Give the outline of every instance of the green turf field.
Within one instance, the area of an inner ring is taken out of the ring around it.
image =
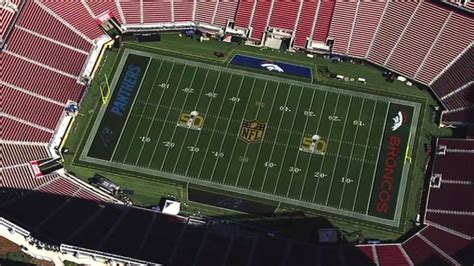
[[[80,157],[80,161],[162,178],[167,178],[216,190],[265,199],[276,204],[281,203],[327,212],[392,226],[399,226],[410,168],[409,160],[416,133],[420,104],[403,100],[349,91],[191,61],[130,50],[125,50],[111,85],[113,92],[107,105],[102,106]],[[320,152],[313,152],[308,147],[313,134],[321,138]],[[193,111],[199,111],[199,121],[188,128],[189,114]],[[394,117],[402,117],[403,122],[395,129]]]

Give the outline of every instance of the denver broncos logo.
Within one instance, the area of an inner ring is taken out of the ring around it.
[[[269,71],[275,71],[281,73],[285,72],[284,71],[281,67],[276,64],[270,63],[265,63],[260,65],[262,66],[260,67],[263,67],[267,69]]]
[[[394,118],[392,118],[393,122],[392,128],[391,126],[392,131],[395,131],[399,129],[402,125],[407,123],[408,121],[408,116],[406,112],[403,112],[403,114],[400,110]]]

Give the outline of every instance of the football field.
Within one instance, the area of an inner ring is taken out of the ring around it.
[[[302,207],[392,226],[399,226],[410,169],[410,164],[420,109],[419,103],[393,98],[301,82],[279,76],[272,76],[181,59],[135,51],[126,49],[111,83],[111,95],[107,104],[101,107],[79,160],[110,168],[120,169],[158,178],[167,178],[218,191],[244,197],[260,198],[266,201]]]

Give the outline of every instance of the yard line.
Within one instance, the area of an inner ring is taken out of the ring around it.
[[[157,138],[157,142],[154,148],[154,150],[151,156],[150,155],[150,160],[148,166],[148,168],[150,168],[157,149],[160,143],[162,134],[164,130],[165,127],[164,124],[160,131],[159,137]],[[173,98],[171,103],[170,106],[172,106],[176,97],[177,92],[178,92],[181,81],[183,76],[186,71],[187,66],[186,63],[183,69],[179,80],[173,95]],[[170,112],[171,108],[169,109],[168,110],[165,119],[167,122]]]
[[[154,113],[152,122],[149,126],[147,130],[147,136],[149,136],[152,126],[153,128],[153,123],[156,117],[158,111],[158,107],[161,103],[163,97],[166,90],[164,87],[161,93],[159,101]],[[138,163],[141,158],[144,148],[145,144],[143,143],[140,150],[139,155],[135,163],[135,165],[136,167]],[[173,61],[173,64],[169,73],[167,77],[166,82],[168,84],[170,78],[174,70],[176,64]],[[155,86],[157,77],[153,83],[153,87]],[[157,143],[159,143],[159,139],[158,138]],[[145,103],[148,104],[148,101]],[[160,68],[161,70],[161,65]]]
[[[290,184],[287,190],[286,197],[288,197],[291,186],[292,181],[295,173],[293,171],[290,178]],[[314,97],[316,90],[313,90],[312,96],[309,108],[308,108],[309,110],[307,111],[311,111],[313,103]],[[307,128],[308,121],[310,117],[311,116],[307,116],[306,120],[304,125],[303,132],[306,132]],[[301,151],[298,151],[296,157],[294,165],[296,165],[297,161],[298,161],[299,155]],[[300,144],[303,141],[305,134],[302,134],[300,140]],[[304,172],[305,174],[303,185],[304,187],[304,182],[306,181],[307,172]]]
[[[325,106],[327,98],[328,93],[329,92],[325,91],[324,101],[323,102],[321,110],[319,113],[319,117],[318,122],[316,129],[316,132],[318,132],[321,120],[322,120],[323,113]],[[306,183],[308,173],[311,163],[311,158],[312,160],[313,153],[310,153],[307,164],[305,174],[306,172],[305,178],[304,176],[303,187]],[[300,193],[299,200],[301,200],[304,189],[305,188],[302,188]],[[314,96],[313,94],[311,105],[312,106],[314,98]],[[303,137],[304,135],[306,133],[303,133]],[[309,117],[308,118],[309,120]],[[305,126],[306,128],[306,125]]]
[[[285,161],[288,149],[288,146],[285,150],[283,158],[281,161],[281,166],[279,172],[277,176],[276,186],[275,186],[273,194],[275,194],[278,187],[278,184],[282,173],[283,167],[283,165]],[[300,104],[304,89],[301,87],[300,93],[300,97],[299,95],[297,106],[294,113],[293,120],[291,127],[292,128],[293,128],[296,120],[297,113],[299,109]],[[289,147],[290,143],[291,135],[288,136],[287,144]],[[289,187],[291,184],[292,178],[291,178]],[[292,87],[293,86],[290,86],[290,90]],[[293,171],[292,175],[292,177],[294,173]]]
[[[224,176],[223,182],[224,184],[226,179],[231,163],[234,156],[234,152],[237,145],[238,138],[238,136],[234,142],[231,154],[231,157],[227,166]],[[246,103],[245,110],[243,116],[241,120],[245,119],[245,116],[247,112],[250,101],[252,98],[252,94],[254,93],[254,89],[255,85],[257,79],[254,79],[252,86],[251,92],[249,94],[248,99]],[[223,140],[224,143],[225,139],[225,137]],[[233,113],[231,116],[232,117]],[[227,133],[227,130],[226,131]]]
[[[214,175],[216,170],[219,159],[220,158],[216,158],[216,160],[214,164],[213,170],[211,173],[210,181],[212,181]],[[237,94],[237,96],[239,96],[243,82],[246,76],[242,76],[242,77]],[[237,105],[237,102],[232,102],[234,103],[232,109],[230,116],[231,119],[233,115],[235,110],[235,106]],[[224,141],[225,143],[225,138],[223,138],[220,145],[219,152],[223,149]],[[226,127],[225,134],[227,134],[227,132],[231,123],[231,120],[229,120]],[[229,91],[229,87],[228,86],[226,91]],[[226,99],[224,97],[224,103]],[[224,178],[223,183],[225,180]],[[207,154],[208,150],[206,153]],[[229,83],[228,85],[230,85]]]
[[[374,172],[372,182],[371,189],[369,195],[369,199],[367,205],[366,211],[366,215],[368,215],[373,189],[374,184],[377,172],[377,167],[380,156],[382,145],[384,139],[383,138],[385,131],[385,130],[387,123],[388,114],[390,109],[391,103],[392,102],[389,102],[385,116],[384,127],[383,125],[382,135],[380,138],[380,143]]]
[[[186,169],[185,176],[187,176],[195,153],[192,153]],[[213,88],[212,93],[215,93],[218,83],[219,83],[222,72],[220,70],[215,84]],[[206,117],[208,113],[212,102],[214,98],[211,97],[205,112]],[[198,135],[195,141],[194,146],[196,146],[199,142],[202,130],[198,132]]]
[[[241,162],[241,164],[237,178],[235,184],[236,187],[238,183],[239,182],[241,173],[243,166],[243,162]],[[267,86],[268,84],[268,80],[266,80],[262,95],[260,99],[260,102],[262,102],[265,95]],[[255,116],[255,119],[257,119],[261,108],[260,104],[257,109],[257,112]],[[244,157],[246,157],[248,150],[248,143],[246,143],[246,148],[244,152]],[[260,147],[256,157],[255,164],[257,161],[257,160],[260,150],[261,145]],[[251,176],[249,183],[249,187],[252,181],[252,177]],[[251,89],[253,90],[253,88]],[[253,93],[253,91],[251,92]]]
[[[162,170],[166,161],[167,157],[169,153],[170,148],[168,146],[168,150],[167,148],[162,163],[160,167],[160,170]],[[185,99],[183,102],[181,109],[180,114],[182,114],[187,101],[190,93],[186,93]],[[192,78],[190,84],[191,89],[192,87],[192,86],[194,82],[196,74],[199,68],[200,67],[196,67]],[[173,127],[173,131],[172,135],[170,139],[172,141],[174,138],[178,126]],[[180,79],[180,83],[177,87],[177,91],[178,91],[181,84],[181,80]],[[184,141],[183,139],[183,145],[181,146],[184,146]],[[165,120],[168,120],[168,116],[167,119]]]
[[[210,69],[207,69],[206,75],[204,80],[201,85],[201,88],[199,94],[198,99],[195,104],[194,109],[193,111],[197,109],[199,103],[202,95],[203,89],[204,91],[204,86],[207,81]],[[183,145],[181,145],[180,151],[178,155],[178,157],[173,168],[173,174],[176,170],[176,168],[180,158],[183,150],[184,144],[186,141],[190,129],[187,129],[185,133],[185,135],[183,139]],[[192,156],[194,153],[194,152],[190,155]],[[199,132],[201,132],[200,130]]]
[[[252,182],[253,178],[256,168],[257,164],[263,145],[264,141],[263,140],[260,144],[258,152],[256,158],[252,172],[250,181],[248,186],[247,189],[249,189]],[[272,106],[271,104],[269,115],[267,121],[270,121],[271,116],[272,112],[271,112],[274,106],[275,101],[278,94],[278,91],[281,83],[278,83],[276,91],[272,101]]]
[[[350,157],[351,158],[349,161],[348,167],[347,167],[345,175],[347,177],[349,173],[350,166],[351,166],[353,152],[355,147],[354,144],[351,148]],[[341,207],[345,190],[346,183],[344,181],[343,186],[343,188],[340,199],[339,205],[339,209],[341,209]],[[359,113],[358,117],[358,121],[360,121],[365,101],[365,98],[362,98],[362,104]],[[353,142],[354,143],[357,137],[358,133],[359,126],[356,126],[356,131],[354,135]]]
[[[333,167],[333,171],[331,175],[332,177],[331,179],[325,204],[327,207],[329,200],[333,183],[335,178],[334,177],[338,164],[339,160],[339,157],[337,157],[335,163]],[[353,96],[351,95],[349,100],[349,104],[347,109],[347,113],[346,114],[345,119],[343,122],[343,128],[340,139],[341,141],[344,137],[347,121],[349,115],[349,111],[351,107]],[[340,141],[338,148],[338,150],[337,154],[340,154],[340,150],[342,145],[342,142],[341,143]]]
[[[355,207],[356,203],[357,196],[359,191],[360,182],[362,178],[363,165],[362,165],[359,172],[359,177],[356,189],[356,191],[353,202],[352,211],[354,212]],[[374,108],[372,114],[370,125],[371,128],[372,126],[378,101],[375,101]],[[368,137],[367,135],[366,145],[366,149],[365,147],[363,158],[362,158],[365,162],[365,158],[367,151],[367,149],[370,133]]]
[[[129,145],[127,149],[127,151],[122,162],[123,163],[125,163],[131,148],[133,145],[133,141],[135,138],[139,127],[138,125],[140,125],[142,121],[142,116],[144,115],[146,108],[143,108],[143,109],[140,116],[138,124],[135,129],[132,137],[132,140]],[[154,86],[162,67],[163,61],[161,61],[159,69],[154,79],[153,86],[154,88]],[[153,89],[150,89],[150,90],[147,97],[147,103],[152,95]],[[137,102],[139,102],[138,100]]]
[[[121,132],[114,148],[114,150],[111,156],[110,162],[111,161],[113,161],[114,156],[118,147],[122,136],[128,123],[129,118],[131,113],[132,113],[135,103],[136,99],[137,99],[141,89],[142,84],[145,78],[147,72],[152,60],[150,57],[146,68],[139,86],[136,94],[134,98],[126,119],[124,125],[121,130]]]
[[[318,187],[319,187],[319,182],[320,178],[317,178],[317,182],[315,190],[313,194],[313,197],[312,202],[314,202]],[[332,112],[333,116],[335,112],[336,112],[338,104],[339,104],[340,94],[338,94],[336,103],[334,107],[334,111]],[[331,120],[330,131],[329,129],[328,138],[329,139],[331,134],[334,122],[334,120]],[[325,156],[323,156],[321,165],[320,166],[319,171],[320,173],[322,169],[324,164],[325,158]],[[333,178],[332,176],[331,178]]]
[[[214,133],[216,129],[217,125],[217,120],[214,124],[211,134],[210,139],[206,148],[205,156],[206,155],[207,155],[209,151],[209,148],[212,142],[213,136],[214,138]],[[222,111],[223,105],[224,107],[225,100],[229,91],[230,90],[226,89],[225,94],[222,101],[218,114],[220,115]],[[197,178],[201,179],[200,178],[206,159],[206,157],[205,157],[203,162],[201,165]],[[228,81],[226,88],[228,88],[231,82],[234,75],[232,72],[231,75]],[[212,181],[212,177],[211,175],[211,179]]]
[[[281,112],[281,115],[278,127],[278,130],[275,139],[273,143],[272,148],[270,155],[270,161],[272,161],[273,157],[274,149],[276,145],[277,140],[279,135],[281,125],[283,120],[284,114],[284,112]],[[265,172],[262,184],[260,190],[260,192],[262,192],[268,173],[269,168],[267,167],[265,171]],[[290,87],[286,96],[285,103],[284,105],[286,106],[288,102],[288,100],[292,85],[290,83]]]

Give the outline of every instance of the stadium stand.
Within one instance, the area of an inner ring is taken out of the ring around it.
[[[174,22],[188,22],[193,21],[194,13],[194,1],[190,0],[186,0],[188,1],[175,1],[173,2],[173,6]]]
[[[262,41],[262,39],[267,28],[270,19],[272,8],[274,2],[272,1],[258,1],[254,12],[252,22],[251,20],[251,25],[253,29],[250,38],[255,40],[258,41]]]
[[[8,30],[11,26],[16,14],[18,13],[20,7],[21,1],[19,0],[13,0],[11,1],[5,1],[3,4],[2,8],[0,8],[0,17],[2,18],[2,22],[0,25],[0,45],[5,40],[6,34]]]
[[[213,20],[213,24],[221,26],[226,26],[227,22],[231,19],[233,21],[235,17],[238,4],[238,2],[236,1],[231,1],[219,0],[219,1],[216,8],[216,13]]]
[[[332,20],[334,8],[336,1],[330,0],[332,1],[320,1],[318,13],[316,18],[316,22],[313,35],[313,40],[319,42],[326,43],[327,38],[329,33],[330,25]]]
[[[38,34],[76,48],[88,53],[91,48],[91,43],[77,34],[55,17],[40,7],[39,5],[35,4],[31,1],[26,1],[23,9],[21,15],[16,23],[16,27],[20,27],[34,32]]]
[[[36,125],[47,129],[54,130],[64,109],[64,107],[25,93],[8,87],[3,87],[2,92],[2,96],[12,100],[2,102],[2,112],[9,115]],[[43,115],[48,112],[48,116]],[[43,110],[40,112],[37,110]]]
[[[453,261],[448,260],[451,259],[445,254],[440,254],[431,246],[418,235],[415,235],[403,244],[403,248],[407,253],[414,265],[452,265]]]
[[[299,19],[297,29],[295,33],[295,39],[294,46],[300,48],[305,48],[308,37],[310,40],[313,33],[314,26],[316,19],[316,12],[318,9],[319,1],[303,1],[303,5]]]
[[[213,19],[215,12],[217,4],[217,2],[215,1],[197,1],[196,4],[196,9],[195,20],[199,22],[205,23],[212,24]]]
[[[38,3],[42,8],[54,15],[64,23],[77,30],[78,34],[84,35],[90,40],[94,40],[104,34],[99,28],[94,20],[81,1],[72,1],[65,5],[61,2],[51,1],[43,1]]]
[[[474,168],[473,164],[465,164],[474,158],[474,140],[454,139],[438,139],[436,145],[436,152],[433,163],[432,178],[439,177],[439,185],[431,186],[429,192],[426,214],[426,219],[430,225],[432,223],[465,235],[470,237],[474,237],[474,230],[472,226],[474,223],[474,216],[471,215],[474,210],[474,205],[471,200],[474,190],[474,178],[472,175]]]
[[[118,3],[114,0],[103,0],[99,1],[91,0],[85,0],[85,4],[93,13],[95,17],[102,15],[100,14],[108,13],[112,13],[117,20],[121,23],[122,23],[122,19],[117,7]]]
[[[420,66],[423,62],[424,58],[428,54],[431,47],[436,41],[438,36],[447,20],[448,16],[450,12],[444,8],[440,7],[429,2],[421,2],[413,16],[409,19],[409,23],[404,30],[397,43],[390,55],[387,59],[386,64],[389,68],[397,70],[399,73],[409,77],[413,77]],[[419,29],[423,27],[423,38],[419,38]],[[410,58],[410,60],[406,60],[406,58]]]
[[[439,228],[432,226],[428,226],[419,232],[427,241],[428,241],[444,252],[446,255],[457,260],[460,260],[459,256],[460,252],[467,247],[470,243],[469,239],[464,236],[460,235],[456,235]]]
[[[335,5],[332,21],[329,34],[329,38],[334,39],[333,52],[340,54],[347,54],[348,49],[350,41],[350,37],[352,34],[354,23],[356,17],[356,13],[358,8],[358,4],[354,4],[350,2],[346,2],[338,1]]]
[[[474,125],[474,107],[471,107],[467,108],[463,108],[451,110],[443,111],[441,117],[441,123],[442,125],[459,126]]]
[[[138,24],[142,23],[142,10],[141,1],[139,0],[134,0],[130,1],[119,1],[117,2],[121,9],[123,13],[125,22],[127,24]]]
[[[366,58],[372,41],[379,24],[383,16],[385,9],[389,2],[359,2],[355,22],[352,33],[350,39],[348,54],[354,57],[361,58]]]
[[[254,1],[239,1],[237,12],[235,19],[236,25],[239,27],[247,28],[251,25],[252,17],[254,16],[255,8],[256,4],[257,6],[257,2],[256,0]]]
[[[172,6],[171,1],[161,0],[143,0],[141,4],[143,9],[142,14],[143,14],[142,23],[153,23],[168,22],[173,21],[172,16],[172,12],[171,10]]]
[[[451,14],[448,20],[424,64],[423,64],[415,77],[418,80],[426,84],[431,84],[440,72],[441,73],[458,55],[462,54],[463,50],[471,44],[472,40],[472,36],[474,36],[474,25],[471,18],[464,14],[451,12]],[[460,32],[459,30],[460,25],[464,29]]]
[[[0,162],[0,167],[6,167],[23,164],[36,160],[45,159],[51,157],[48,150],[46,143],[27,143],[29,144],[12,142],[10,143],[2,143],[2,148],[0,151],[2,160]]]
[[[378,29],[372,46],[369,52],[368,59],[373,62],[380,65],[385,65],[386,60],[389,56],[397,41],[402,34],[406,25],[409,23],[412,16],[416,10],[419,3],[415,2],[389,2],[382,21]]]
[[[19,55],[30,59],[58,70],[78,77],[84,65],[70,62],[85,62],[89,53],[77,49],[72,47],[69,47],[59,42],[54,42],[31,32],[16,27],[12,33],[12,38],[9,40],[7,50]]]
[[[298,19],[300,10],[302,3],[301,1],[275,1],[272,13],[271,13],[269,26],[275,28],[282,29],[288,31],[293,31],[296,23]]]
[[[403,249],[401,245],[397,244],[391,244],[387,245],[377,245],[376,248],[376,252],[378,260],[381,265],[410,265],[412,264],[410,260]]]
[[[77,82],[77,77],[66,75],[31,62],[26,60],[25,58],[20,58],[8,52],[2,52],[3,56],[3,62],[4,70],[2,74],[2,82],[24,89],[59,102],[65,103],[69,100],[78,101],[83,93],[83,86]],[[22,69],[23,72],[31,73],[28,75],[24,75],[18,71],[18,69]],[[70,62],[72,64],[78,62]]]
[[[37,142],[49,142],[52,136],[53,132],[49,130],[40,129],[28,124],[23,121],[19,121],[19,119],[14,119],[3,114],[0,114],[0,121],[2,124],[2,141],[14,141]]]

